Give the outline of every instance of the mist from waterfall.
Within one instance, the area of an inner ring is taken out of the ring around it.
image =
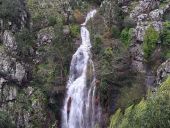
[[[85,21],[82,25],[81,29],[81,33],[82,43],[73,56],[72,59],[70,67],[70,72],[69,79],[67,85],[67,92],[62,113],[62,128],[95,128],[98,124],[99,126],[100,114],[100,107],[98,99],[96,93],[96,83],[95,70],[93,62],[91,56],[91,47],[90,36],[89,32],[85,26],[90,19],[91,18],[95,15],[97,11],[93,10],[88,13]]]

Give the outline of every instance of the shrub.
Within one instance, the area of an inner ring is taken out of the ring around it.
[[[129,46],[130,42],[131,44],[132,36],[132,29],[126,28],[124,28],[121,33],[120,38],[123,43],[127,46]]]
[[[159,34],[153,27],[149,27],[146,32],[144,37],[143,48],[145,58],[148,58],[152,53],[155,49],[156,47],[156,45],[159,39]]]
[[[120,31],[118,27],[114,26],[112,28],[112,34],[113,38],[119,38],[120,36]]]
[[[57,22],[57,19],[55,17],[51,16],[48,18],[48,21],[50,26],[54,26]]]
[[[0,0],[0,17],[5,20],[15,21],[17,24],[17,20],[19,16],[20,17],[21,10],[23,7],[23,5],[22,5],[20,0]]]
[[[170,45],[170,22],[165,22],[163,26],[164,26],[163,30],[161,34],[161,38],[163,45]]]
[[[0,128],[16,128],[12,122],[9,116],[6,112],[0,111]]]
[[[95,54],[99,54],[101,52],[102,48],[102,40],[100,36],[96,36],[94,39],[94,43],[93,50],[92,50]]]
[[[71,34],[73,37],[77,37],[79,35],[80,31],[80,27],[78,25],[74,24],[73,24],[71,25],[70,26],[70,30]]]
[[[170,101],[169,103],[170,97],[170,92],[169,94],[170,88],[170,78],[168,78],[162,85],[158,90],[156,94],[151,94],[146,100],[142,100],[139,104],[132,106],[131,106],[125,110],[125,111],[121,118],[118,118],[119,113],[121,113],[119,109],[113,117],[112,115],[110,128],[144,128],[142,127],[149,128],[166,128],[170,127]],[[117,123],[118,122],[120,123]]]
[[[32,32],[31,32],[27,29],[23,29],[23,30],[17,33],[16,32],[15,38],[16,36],[17,48],[18,51],[17,52],[20,59],[23,58],[21,59],[27,60],[29,56],[30,58],[31,56],[31,50],[34,46],[34,37]]]
[[[118,99],[120,99],[116,102],[116,106],[122,108],[120,109],[124,109],[129,106],[136,103],[137,102],[141,100],[145,93],[144,88],[143,86],[137,84],[135,85],[122,87],[120,90],[120,95],[118,95]]]

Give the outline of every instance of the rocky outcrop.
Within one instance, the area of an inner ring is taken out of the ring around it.
[[[8,80],[11,81],[16,81],[17,83],[21,83],[24,78],[25,76],[26,78],[26,71],[24,67],[24,65],[19,62],[16,61],[16,59],[9,56],[5,53],[4,54],[1,50],[0,55],[0,72],[1,76],[0,77],[1,77],[8,81]]]
[[[159,3],[159,1],[157,0],[141,0],[140,2],[139,0],[139,5],[135,7],[135,9],[131,12],[130,17],[135,18],[133,19],[137,20],[137,17],[141,14],[145,13],[145,14],[150,12],[152,10],[158,7]]]
[[[133,46],[135,46],[130,48],[131,54],[132,56],[137,55],[136,56],[132,61],[132,66],[133,64],[136,70],[141,72],[141,66],[144,67],[145,67],[144,63],[142,65],[141,61],[143,62],[145,57],[141,57],[141,56],[145,55],[143,53],[142,47],[142,42],[143,43],[146,30],[151,26],[158,32],[160,33],[163,28],[163,24],[162,22],[164,13],[165,14],[169,7],[168,5],[165,7],[160,7],[160,2],[157,0],[141,0],[137,6],[130,12],[130,16],[136,23],[137,24],[134,31],[134,41],[135,39]],[[138,44],[139,45],[141,45],[140,48],[141,49],[137,51],[140,52],[140,56],[137,54],[136,54],[136,50],[133,49],[139,49]],[[140,58],[139,57],[143,60],[136,62],[136,58]]]
[[[3,44],[8,52],[9,52],[14,55],[16,55],[17,48],[17,44],[15,40],[15,38],[11,31],[5,30],[3,34]]]
[[[131,62],[132,60],[131,64],[131,68],[135,71],[144,73],[145,72],[144,65],[144,57],[143,56],[144,54],[140,44],[135,44],[130,46]]]
[[[170,74],[170,59],[167,60],[167,61],[161,64],[157,70],[157,76],[156,80],[158,85],[160,85],[165,79],[166,81],[166,79]]]
[[[50,44],[54,38],[55,37],[54,32],[54,28],[53,27],[50,27],[42,29],[38,32],[37,36],[38,36],[37,46],[39,47],[43,45]]]

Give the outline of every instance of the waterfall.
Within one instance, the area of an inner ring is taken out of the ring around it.
[[[90,48],[91,50],[90,36],[89,32],[85,26],[90,18],[91,18],[96,14],[96,10],[93,10],[88,13],[85,21],[82,25],[81,29],[81,33],[82,43],[73,56],[72,59],[70,67],[70,72],[69,79],[67,85],[67,92],[62,113],[62,128],[94,128],[98,125],[100,118],[100,109],[99,104],[97,100],[99,100],[96,94],[96,85],[95,70],[93,62],[91,58],[91,53]]]

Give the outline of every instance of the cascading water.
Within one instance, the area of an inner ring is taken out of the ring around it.
[[[73,56],[70,68],[70,74],[67,86],[67,93],[62,114],[62,119],[63,117],[62,124],[62,128],[94,128],[99,124],[100,116],[100,108],[98,103],[98,99],[96,96],[96,84],[95,71],[93,62],[91,58],[91,53],[90,48],[91,50],[90,36],[89,32],[85,26],[90,18],[91,18],[96,14],[96,10],[93,10],[88,13],[85,21],[82,25],[81,29],[81,33],[82,43]]]

